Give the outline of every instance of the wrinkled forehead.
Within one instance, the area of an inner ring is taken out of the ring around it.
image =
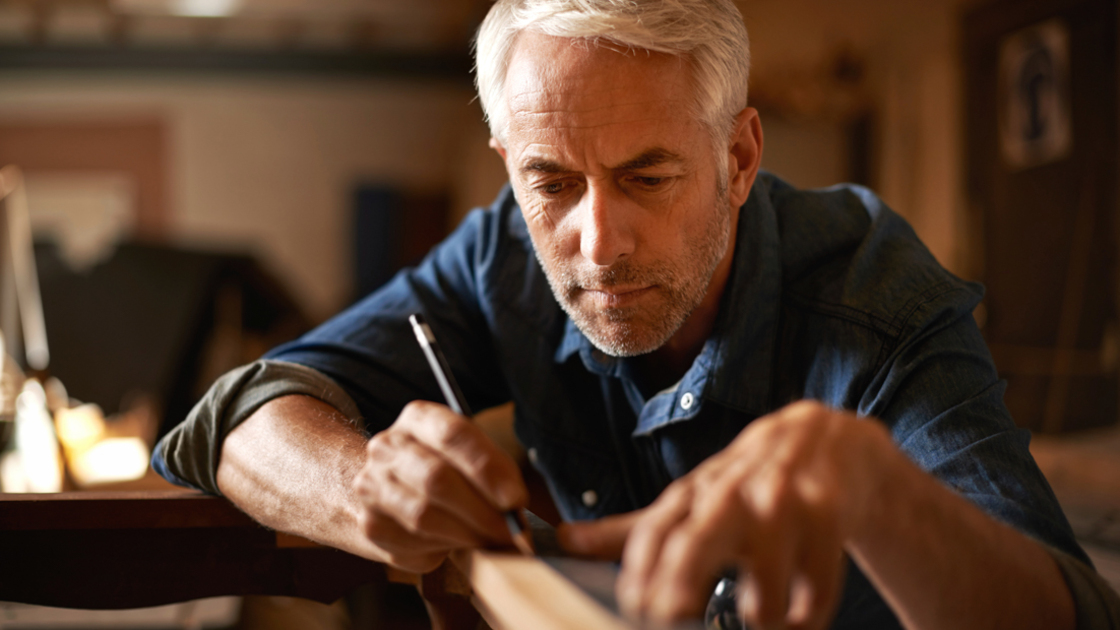
[[[571,128],[593,129],[625,121],[648,119],[692,117],[689,62],[677,56],[642,50],[624,50],[606,43],[596,43],[588,40],[563,38],[528,31],[520,34],[512,52],[505,83],[506,102],[511,130],[562,125]]]

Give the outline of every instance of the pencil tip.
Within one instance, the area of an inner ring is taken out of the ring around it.
[[[531,556],[535,554],[530,531],[524,517],[519,510],[510,510],[505,513],[505,519],[514,545],[522,554]]]

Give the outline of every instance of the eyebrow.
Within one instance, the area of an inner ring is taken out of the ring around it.
[[[614,171],[634,171],[670,163],[680,163],[685,161],[681,155],[660,147],[654,147],[610,169]],[[557,162],[542,158],[531,160],[519,169],[521,173],[567,173],[570,169]]]
[[[560,173],[567,172],[569,169],[556,162],[541,158],[534,159],[523,166],[519,169],[521,173]]]
[[[637,156],[613,168],[612,170],[621,171],[631,171],[644,169],[668,163],[680,163],[685,161],[683,157],[676,153],[660,147],[656,147],[648,150]]]

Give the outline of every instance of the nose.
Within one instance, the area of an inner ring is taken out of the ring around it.
[[[600,186],[590,185],[581,202],[580,249],[584,258],[598,266],[608,266],[634,252],[635,236],[631,223],[629,200],[622,194],[611,190],[609,186]]]

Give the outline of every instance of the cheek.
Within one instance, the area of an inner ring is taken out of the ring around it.
[[[539,203],[521,207],[530,235],[535,247],[541,252],[553,260],[566,257],[579,248],[579,231],[578,226],[571,213],[558,213],[549,212],[545,204]]]
[[[528,227],[535,240],[538,234],[542,235],[546,235],[556,231],[556,226],[543,203],[530,203],[526,204],[519,199],[519,204],[522,210],[522,213]]]

